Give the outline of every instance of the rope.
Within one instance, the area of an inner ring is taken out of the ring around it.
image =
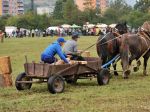
[[[87,50],[91,48],[97,44],[98,43],[102,41],[110,32],[106,34],[102,39],[98,40],[99,41],[95,43],[83,50],[80,54],[80,55],[86,51]]]
[[[80,55],[86,51],[87,50],[91,48],[97,44],[98,43],[102,41],[110,32],[106,34],[103,38],[99,40],[95,43],[83,50],[80,54]],[[100,44],[100,46],[105,44],[116,39],[121,37],[121,35],[117,37],[115,37],[115,38],[108,41],[104,43]]]
[[[140,59],[142,57],[150,50],[150,46],[140,57],[137,61],[137,63]]]
[[[101,44],[100,45],[100,46],[108,43],[114,40],[116,40],[116,39],[121,37],[121,35],[117,37],[115,37],[115,38],[105,42]]]

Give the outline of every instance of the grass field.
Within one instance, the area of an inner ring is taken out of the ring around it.
[[[0,90],[0,112],[150,112],[150,76],[142,76],[142,65],[139,72],[131,74],[128,80],[122,79],[121,74],[117,77],[112,77],[108,86],[98,86],[96,79],[90,80],[79,80],[77,85],[71,86],[73,85],[66,85],[64,93],[60,94],[54,94],[56,95],[50,94],[47,90],[47,84],[33,84],[31,90],[25,91],[20,91],[22,92],[16,90],[15,86],[8,88],[3,89],[2,87]],[[10,39],[6,39],[4,43],[0,43],[0,56],[6,56],[6,55],[11,57],[13,71],[12,76],[14,82],[16,77],[20,73],[24,71],[23,65],[25,61],[24,55],[27,55],[29,61],[34,61],[38,62],[40,59],[40,54],[48,44],[55,40],[57,38],[52,38],[32,38]],[[83,49],[97,41],[97,37],[81,37],[79,40],[79,49]],[[97,56],[96,52],[95,47],[90,49],[92,56]],[[148,63],[148,74],[150,75],[150,60]],[[121,70],[120,63],[118,69]]]

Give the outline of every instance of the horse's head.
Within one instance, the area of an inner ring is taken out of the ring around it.
[[[141,30],[142,30],[150,34],[150,21],[148,21],[144,22],[145,23],[141,26]]]
[[[115,27],[115,28],[118,32],[118,33],[122,35],[123,34],[128,32],[127,23],[125,22],[123,23],[118,23]]]

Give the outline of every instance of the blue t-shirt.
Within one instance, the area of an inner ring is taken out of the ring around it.
[[[66,56],[62,51],[62,49],[59,43],[57,42],[55,42],[53,43],[47,47],[41,55],[41,59],[44,60],[45,59],[49,59],[54,58],[54,57],[57,53],[59,57],[66,63],[68,63],[68,59],[67,61]]]

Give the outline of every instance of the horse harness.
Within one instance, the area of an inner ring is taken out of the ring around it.
[[[150,47],[148,44],[148,43],[144,37],[146,37],[150,42],[150,37],[149,33],[142,28],[142,32],[144,33],[140,34],[142,33],[138,33],[138,36],[143,39],[146,43],[148,47],[146,50],[140,57],[137,61],[139,61],[141,57],[143,57],[148,51],[149,53]]]

